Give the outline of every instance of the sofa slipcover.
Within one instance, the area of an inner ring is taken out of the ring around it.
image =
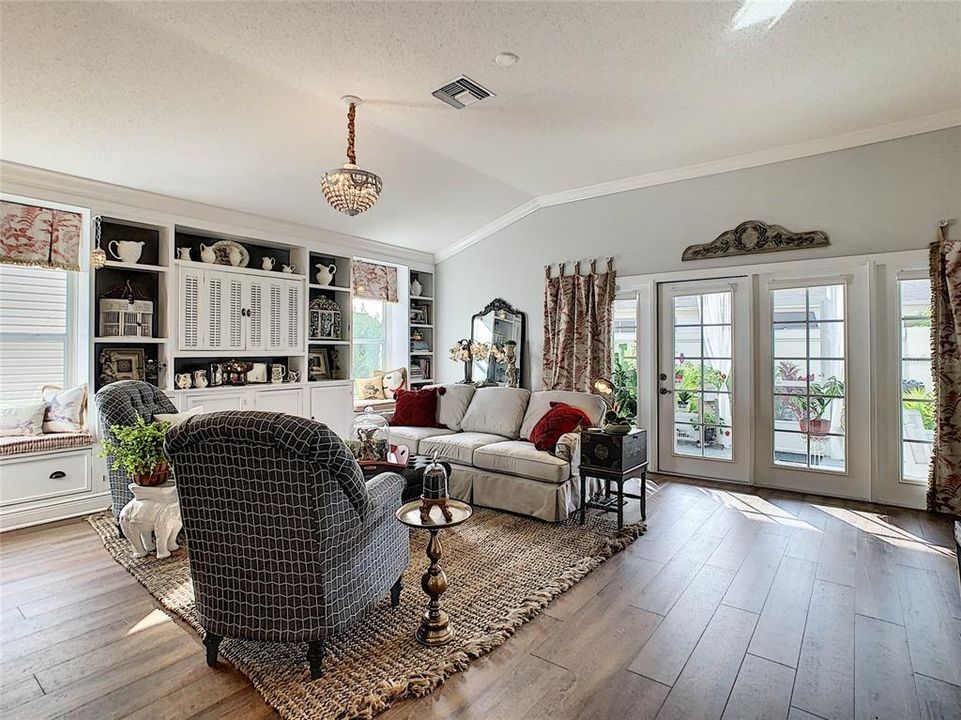
[[[528,441],[504,441],[485,445],[476,449],[473,456],[473,465],[479,468],[500,472],[510,475],[530,478],[556,484],[564,483],[571,475],[570,463],[546,452],[538,450]]]
[[[390,435],[391,443],[395,445],[405,445],[409,448],[411,455],[424,454],[419,448],[421,441],[426,438],[453,434],[455,430],[451,430],[444,428],[435,428],[404,426],[392,426],[390,429]]]
[[[422,439],[420,443],[420,454],[431,455],[436,451],[439,459],[446,460],[450,462],[465,465],[473,464],[474,451],[483,446],[504,441],[504,436],[489,433],[469,432],[462,432]]]
[[[444,393],[438,395],[437,412],[437,423],[453,431],[461,430],[461,423],[474,395],[476,390],[475,386],[467,384],[444,384],[430,387],[444,388]]]
[[[477,390],[461,423],[462,429],[467,432],[496,434],[512,440],[518,439],[520,429],[530,398],[530,391],[522,388],[494,387],[485,387]]]

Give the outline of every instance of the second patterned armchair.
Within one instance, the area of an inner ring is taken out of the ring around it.
[[[208,663],[215,664],[222,637],[285,643],[306,642],[312,679],[321,674],[325,638],[350,626],[390,593],[392,606],[399,602],[400,578],[410,558],[409,533],[393,516],[400,503],[405,480],[397,474],[384,473],[365,483],[361,470],[343,441],[321,423],[278,413],[234,411],[195,416],[169,430],[165,448],[176,475],[198,616],[205,633]]]

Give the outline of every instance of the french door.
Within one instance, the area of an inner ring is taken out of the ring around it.
[[[747,278],[731,278],[718,281],[669,283],[658,285],[658,425],[659,469],[664,472],[749,483],[753,450],[751,434],[751,399],[753,390],[751,344],[751,286]]]

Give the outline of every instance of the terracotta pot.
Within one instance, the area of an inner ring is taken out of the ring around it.
[[[831,419],[815,419],[809,421],[799,420],[799,427],[802,432],[809,432],[813,435],[825,435],[830,432],[831,426]]]
[[[155,467],[151,473],[147,474],[138,474],[133,476],[134,482],[138,485],[148,487],[158,486],[168,481],[170,474],[170,470],[169,465],[165,463],[161,463]]]

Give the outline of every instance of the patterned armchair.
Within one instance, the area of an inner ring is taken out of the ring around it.
[[[177,413],[176,408],[161,390],[146,382],[126,380],[111,383],[100,389],[95,395],[101,436],[113,440],[113,436],[109,428],[115,425],[133,425],[139,416],[150,422],[156,413]],[[120,511],[133,497],[128,488],[133,479],[125,471],[112,469],[113,456],[107,458],[108,474],[112,498],[112,510],[115,520],[119,520]]]
[[[344,443],[323,424],[298,417],[268,412],[230,411],[195,416],[168,431],[165,450],[175,470],[199,621],[204,629],[208,664],[215,665],[223,636],[269,642],[308,643],[307,657],[312,679],[321,675],[325,638],[349,627],[390,592],[392,607],[399,603],[401,576],[409,561],[409,533],[394,517],[405,484],[402,476],[386,472],[365,483],[361,470]]]

